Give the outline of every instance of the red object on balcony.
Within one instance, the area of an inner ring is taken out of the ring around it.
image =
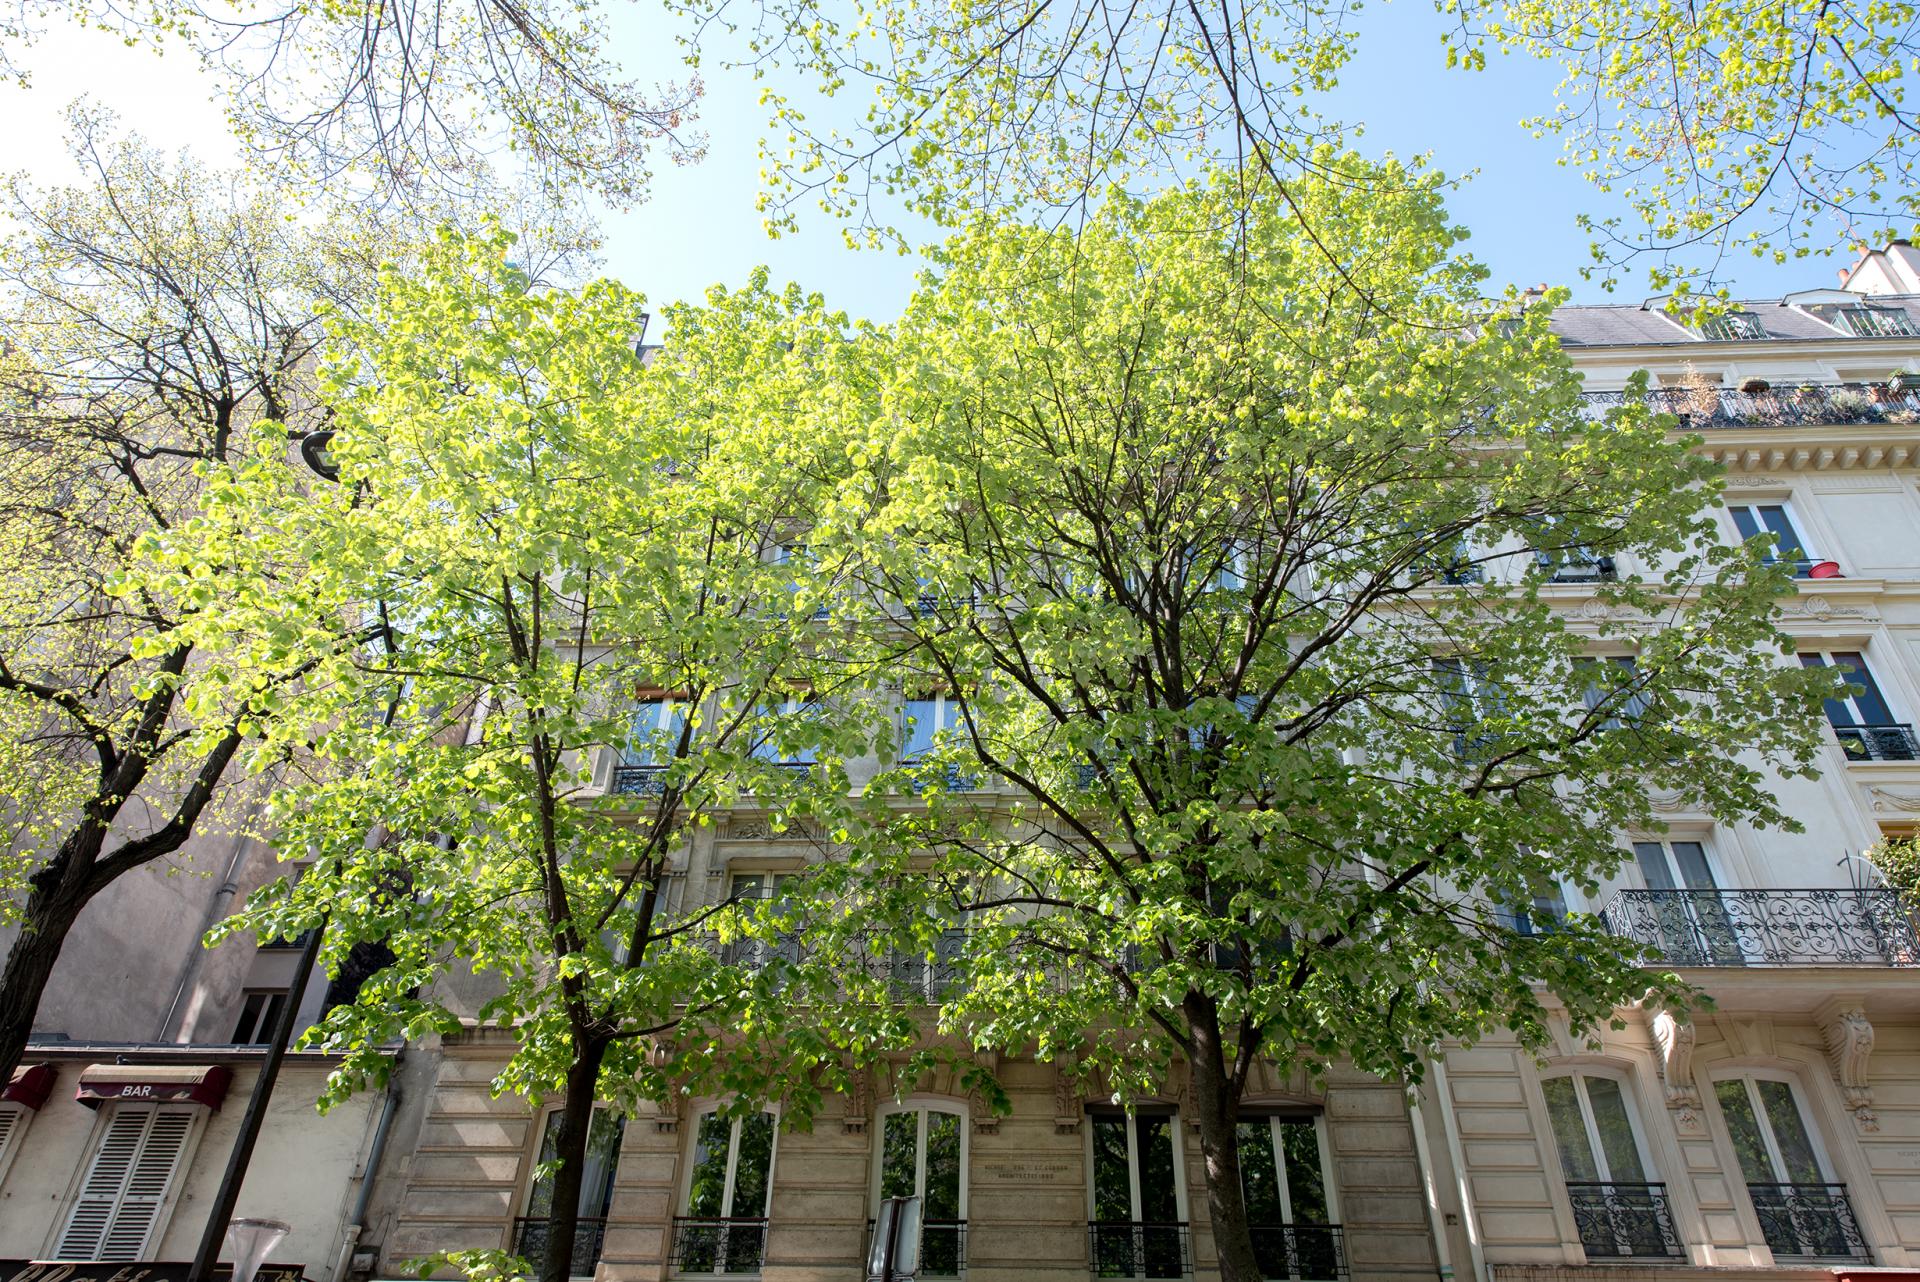
[[[1837,562],[1830,560],[1818,562],[1812,565],[1808,572],[1808,577],[1812,579],[1824,579],[1844,577]]]

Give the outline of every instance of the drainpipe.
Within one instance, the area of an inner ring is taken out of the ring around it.
[[[237,893],[237,872],[251,839],[247,834],[263,808],[257,802],[249,811],[241,835],[236,836],[226,868],[214,897],[204,915],[168,1007],[155,1036],[157,1042],[168,1042],[176,1037],[175,1022],[190,987],[199,974],[207,950],[203,943],[206,932],[224,918],[226,907]]]
[[[396,1053],[389,1070],[387,1093],[363,1169],[361,1180],[343,1236],[342,1245],[331,1275],[331,1282],[344,1282],[354,1253],[364,1230],[376,1173],[382,1160],[392,1121],[401,1099],[400,1073],[405,1053],[404,1048]]]
[[[1412,1126],[1416,1158],[1421,1178],[1427,1215],[1436,1253],[1439,1282],[1453,1282],[1454,1274],[1449,1236],[1445,1220],[1445,1213],[1439,1203],[1438,1185],[1427,1136],[1425,1121],[1420,1102],[1421,1089],[1416,1089],[1409,1103],[1409,1115]]]
[[[1488,1282],[1489,1277],[1464,1160],[1464,1154],[1443,1060],[1437,1057],[1431,1061],[1432,1078],[1447,1141],[1449,1157],[1454,1169],[1458,1196],[1462,1211],[1462,1219],[1468,1242],[1470,1264],[1474,1282]]]

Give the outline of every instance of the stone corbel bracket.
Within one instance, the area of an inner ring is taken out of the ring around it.
[[[969,1106],[974,1134],[998,1135],[1000,1116],[987,1107],[987,1102],[977,1091],[970,1093]],[[975,1052],[974,1061],[989,1073],[997,1075],[1000,1064],[1000,1056],[997,1051],[989,1049]]]
[[[1077,1074],[1077,1061],[1069,1057],[1055,1062],[1054,1091],[1054,1123],[1056,1134],[1070,1134],[1079,1131],[1083,1109],[1083,1097]]]
[[[1678,1110],[1700,1108],[1700,1098],[1692,1079],[1692,1059],[1697,1040],[1697,1030],[1693,1024],[1670,1011],[1662,1009],[1650,1014],[1651,1033],[1658,1052],[1658,1063],[1667,1107]]]
[[[1878,1119],[1873,1110],[1873,1096],[1867,1073],[1876,1033],[1865,1013],[1862,1001],[1854,997],[1834,997],[1823,1005],[1818,1017],[1825,1036],[1828,1059],[1847,1106],[1852,1111],[1861,1131],[1878,1131]]]
[[[857,1067],[850,1073],[842,1124],[844,1133],[850,1135],[863,1135],[867,1133],[873,1112],[874,1082],[872,1070],[865,1067]]]

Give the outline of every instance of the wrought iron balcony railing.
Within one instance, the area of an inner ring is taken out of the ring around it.
[[[1589,1259],[1676,1258],[1683,1254],[1671,1213],[1664,1183],[1615,1183],[1568,1181],[1566,1186],[1572,1206],[1576,1227]]]
[[[588,1277],[595,1272],[602,1253],[607,1222],[604,1218],[582,1217],[576,1221],[573,1238],[573,1252],[569,1276]],[[539,1273],[549,1252],[549,1223],[546,1217],[518,1217],[515,1222],[514,1253],[526,1259],[535,1275]]]
[[[1808,1259],[1867,1259],[1871,1254],[1851,1207],[1844,1184],[1751,1184],[1747,1186],[1764,1238],[1777,1257]]]
[[[1882,889],[1813,889],[1809,890],[1624,890],[1602,911],[1601,918],[1608,932],[1656,950],[1662,962],[1677,966],[1920,966],[1920,942],[1913,919],[1893,891]]]
[[[1089,1259],[1092,1273],[1097,1277],[1153,1279],[1185,1278],[1191,1274],[1190,1230],[1186,1222],[1089,1221]]]
[[[1876,725],[1834,725],[1833,729],[1848,760],[1853,761],[1920,761],[1920,738],[1916,738],[1913,726],[1906,724],[1880,724]]]
[[[1727,387],[1649,387],[1644,399],[1655,412],[1675,414],[1683,428],[1696,429],[1747,426],[1828,425],[1887,422],[1920,424],[1920,394],[1897,392],[1883,384],[1847,383],[1788,387],[1749,392]],[[1609,408],[1627,403],[1631,398],[1624,392],[1587,392],[1584,397],[1589,411],[1597,416]]]
[[[611,792],[620,795],[645,796],[660,796],[664,791],[666,769],[660,766],[621,763],[614,767],[611,783]]]
[[[679,1274],[758,1274],[763,1263],[768,1220],[764,1217],[677,1217],[673,1218],[668,1261]]]
[[[956,1278],[964,1276],[966,1268],[966,1250],[967,1220],[928,1220],[923,1222],[921,1232],[921,1249],[917,1278]],[[868,1220],[868,1243],[870,1248],[876,1221]]]
[[[1296,1279],[1300,1282],[1339,1282],[1350,1277],[1343,1226],[1331,1224],[1297,1223],[1249,1226],[1255,1255],[1264,1279],[1285,1281]]]

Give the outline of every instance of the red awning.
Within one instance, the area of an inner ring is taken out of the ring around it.
[[[38,1110],[48,1098],[57,1075],[57,1069],[50,1063],[18,1066],[13,1072],[8,1085],[0,1093],[0,1101],[22,1104],[27,1108]]]
[[[76,1100],[91,1107],[110,1101],[179,1102],[198,1104],[217,1112],[231,1082],[232,1071],[224,1065],[183,1066],[116,1064],[93,1064],[81,1071]]]

